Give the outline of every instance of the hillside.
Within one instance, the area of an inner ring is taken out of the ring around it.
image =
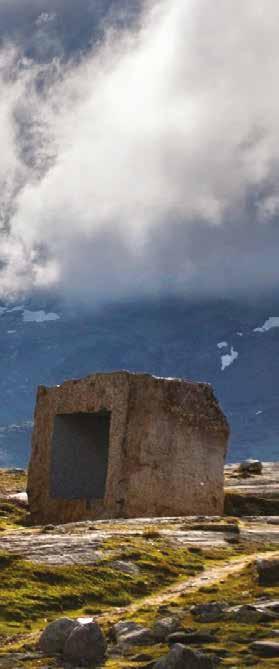
[[[120,369],[150,372],[158,376],[181,377],[212,383],[216,394],[231,424],[232,432],[228,460],[233,462],[251,456],[266,460],[276,460],[279,454],[278,437],[279,360],[278,355],[279,327],[279,301],[267,301],[263,299],[249,303],[222,300],[209,302],[189,303],[181,299],[144,301],[117,304],[93,310],[79,310],[41,297],[20,305],[2,305],[0,312],[0,349],[1,355],[0,466],[27,466],[36,386],[41,383],[46,385],[59,384],[66,378],[78,378],[93,372]]]

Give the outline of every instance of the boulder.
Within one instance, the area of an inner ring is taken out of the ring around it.
[[[189,609],[197,621],[202,622],[213,622],[218,621],[224,619],[227,606],[225,603],[215,602],[210,603],[194,605]]]
[[[38,644],[38,648],[45,654],[50,655],[62,653],[66,640],[74,629],[79,626],[79,623],[75,620],[67,618],[62,618],[48,624],[47,626],[40,636]]]
[[[177,617],[170,616],[157,620],[154,625],[152,631],[156,640],[160,641],[164,641],[171,633],[176,631],[179,627],[179,621]]]
[[[256,641],[250,645],[250,649],[257,655],[261,657],[272,658],[279,658],[279,642],[275,640],[271,639]]]
[[[166,656],[161,659],[154,664],[154,669],[214,669],[215,663],[212,657],[189,648],[181,644],[175,644]]]
[[[256,474],[261,474],[263,466],[261,462],[258,460],[251,459],[247,459],[247,460],[239,464],[239,471],[240,473],[245,475]]]
[[[99,663],[104,659],[106,651],[106,641],[100,626],[95,622],[91,622],[86,624],[80,625],[73,629],[73,630],[66,640],[64,648],[63,655],[66,660],[80,664],[81,666],[85,666],[89,664],[93,666]]]
[[[275,585],[279,584],[279,558],[267,559],[258,559],[256,562],[256,567],[259,579],[259,584],[265,586],[271,585]]]

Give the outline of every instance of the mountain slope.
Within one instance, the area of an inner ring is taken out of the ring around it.
[[[2,305],[0,310],[1,394],[0,421],[0,466],[23,466],[27,463],[36,386],[40,383],[48,385],[61,383],[65,378],[77,377],[98,371],[121,369],[150,372],[160,376],[177,376],[211,383],[232,427],[229,461],[236,461],[251,456],[267,460],[278,459],[279,451],[278,440],[279,358],[278,353],[279,331],[279,302],[261,300],[249,304],[222,300],[209,302],[189,303],[183,300],[141,301],[134,303],[123,303],[90,311],[71,310],[58,304],[38,299],[23,305]]]

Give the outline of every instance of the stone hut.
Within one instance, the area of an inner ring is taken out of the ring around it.
[[[79,380],[66,381],[63,385],[50,388],[42,386],[38,388],[28,485],[29,504],[33,521],[40,523],[61,523],[86,519],[189,515],[215,515],[223,513],[223,483],[224,461],[229,433],[228,424],[214,396],[211,386],[205,383],[194,383],[178,379],[157,378],[148,374],[136,374],[125,372],[98,373]]]

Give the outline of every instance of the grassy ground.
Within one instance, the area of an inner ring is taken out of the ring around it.
[[[257,546],[240,543],[236,542],[220,548],[188,548],[160,534],[159,527],[139,527],[138,536],[118,536],[102,541],[102,558],[95,565],[47,566],[24,561],[20,555],[0,553],[0,668],[11,669],[19,668],[36,669],[61,666],[56,661],[37,658],[22,661],[5,654],[12,651],[34,651],[39,632],[51,620],[66,615],[73,617],[88,615],[101,618],[105,633],[116,620],[129,618],[151,627],[157,618],[171,614],[180,614],[181,627],[214,632],[217,641],[202,648],[219,656],[221,667],[245,667],[249,666],[267,668],[279,667],[279,662],[275,660],[257,660],[249,649],[250,642],[270,635],[279,626],[279,622],[250,625],[228,621],[208,624],[196,623],[189,610],[192,604],[214,601],[227,601],[230,605],[253,602],[260,597],[279,599],[279,589],[259,587],[254,566],[248,566],[238,574],[233,574],[223,582],[203,586],[193,592],[188,591],[170,601],[166,606],[150,606],[142,602],[147,595],[159,592],[169,585],[202,573],[206,569],[229,562],[239,555],[257,552]],[[16,504],[1,498],[4,492],[18,492],[24,488],[25,478],[23,473],[4,473],[0,471],[0,532],[12,529],[24,530],[26,520],[26,511]],[[149,647],[131,648],[125,657],[111,658],[106,661],[106,669],[124,669],[143,666],[151,659],[155,659],[168,651],[168,646],[157,644]],[[129,574],[116,570],[111,563],[117,559],[137,565],[138,571]],[[140,604],[136,613],[118,609],[136,601]]]
[[[212,632],[216,638],[216,642],[211,644],[203,645],[203,650],[218,655],[220,662],[220,666],[229,667],[279,667],[279,660],[261,658],[257,660],[255,656],[249,649],[249,644],[256,639],[266,638],[272,635],[274,631],[278,629],[278,622],[249,624],[231,621],[222,621],[214,623],[197,623],[190,612],[190,607],[195,604],[210,602],[228,602],[230,606],[242,604],[254,603],[256,599],[263,597],[267,599],[279,600],[279,587],[268,588],[259,586],[254,565],[250,565],[237,574],[233,575],[222,583],[202,587],[193,593],[189,592],[181,596],[168,607],[167,613],[173,615],[179,611],[184,611],[181,620],[181,627],[206,632]],[[151,625],[158,616],[158,611],[147,608],[139,610],[135,619],[143,624]]]
[[[0,469],[0,496],[6,494],[10,494],[25,491],[26,487],[27,479],[27,473],[22,470],[10,470]]]

